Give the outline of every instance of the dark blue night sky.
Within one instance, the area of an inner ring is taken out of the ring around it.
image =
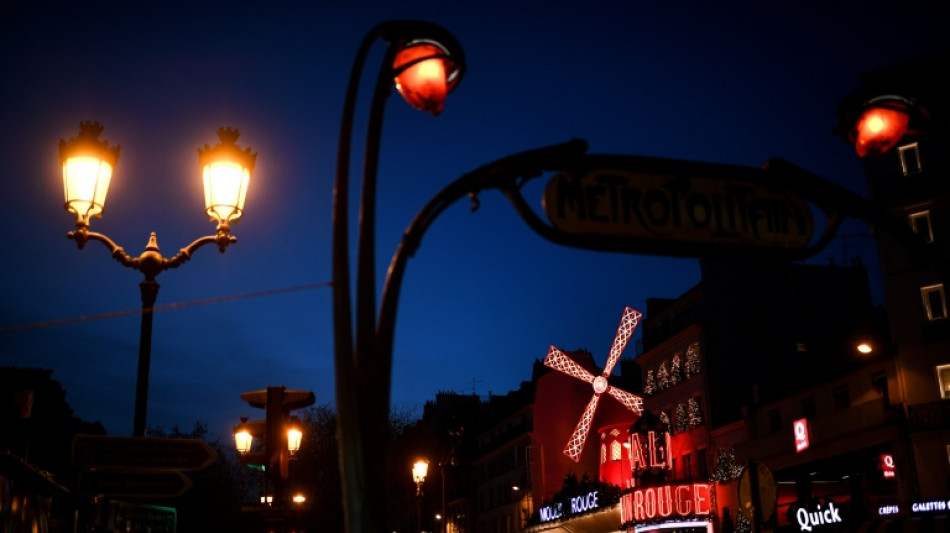
[[[7,233],[0,277],[0,365],[51,368],[78,417],[102,421],[111,435],[131,433],[139,328],[139,273],[118,264],[98,242],[81,251],[64,236],[74,223],[64,210],[57,142],[76,135],[80,120],[98,120],[106,127],[102,137],[123,147],[103,216],[91,225],[137,256],[153,230],[166,257],[215,228],[205,217],[196,148],[215,141],[218,126],[239,127],[241,144],[259,153],[243,219],[232,228],[239,241],[222,255],[209,246],[180,268],[163,273],[154,324],[149,425],[190,427],[197,419],[224,437],[241,415],[259,416],[239,400],[240,393],[276,385],[314,391],[319,403],[333,403],[330,236],[332,182],[345,86],[358,45],[368,29],[387,19],[422,19],[440,24],[454,34],[465,49],[469,69],[438,118],[414,111],[395,94],[388,102],[380,159],[377,257],[381,277],[403,230],[426,201],[464,172],[512,153],[581,137],[593,153],[628,154],[754,166],[777,156],[863,194],[862,168],[851,147],[833,135],[836,102],[859,85],[861,73],[945,47],[947,34],[945,4],[931,3],[763,3],[759,2],[675,3],[597,0],[577,3],[416,1],[235,4],[139,7],[136,3],[4,8],[0,22],[0,153],[9,171],[0,182],[0,220]],[[643,310],[648,297],[675,297],[700,280],[697,260],[587,251],[554,245],[531,232],[500,193],[488,191],[475,213],[462,201],[436,220],[407,269],[396,328],[392,407],[416,412],[439,391],[503,393],[518,387],[551,344],[565,349],[588,348],[602,365],[625,305]],[[857,223],[813,262],[846,261],[858,253],[877,275],[869,228]],[[380,42],[368,62],[354,137],[354,171],[358,173],[371,84],[384,49]],[[538,209],[545,179],[538,179],[524,191]]]

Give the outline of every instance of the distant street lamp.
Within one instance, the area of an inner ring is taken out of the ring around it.
[[[281,507],[285,506],[284,482],[289,478],[289,462],[299,450],[302,442],[302,433],[299,422],[290,415],[290,411],[312,405],[315,401],[315,395],[312,391],[292,390],[282,386],[271,386],[266,389],[242,393],[241,398],[252,407],[265,409],[265,420],[250,421],[245,417],[241,417],[241,423],[234,430],[235,446],[240,455],[239,459],[242,464],[259,466],[265,473],[265,482],[270,481],[270,489],[265,486],[265,492],[272,494],[274,503]],[[253,452],[252,442],[255,438],[263,442],[263,451]]]
[[[145,433],[150,359],[153,310],[159,287],[154,278],[164,270],[177,267],[189,260],[197,249],[209,243],[215,243],[221,253],[238,239],[230,234],[230,225],[243,215],[247,189],[257,154],[248,149],[241,150],[236,143],[240,133],[238,129],[222,128],[218,130],[219,144],[198,149],[199,163],[202,172],[206,210],[212,221],[217,221],[216,234],[199,238],[181,250],[174,257],[166,258],[160,254],[155,233],[151,233],[144,252],[138,257],[132,257],[106,235],[89,230],[91,219],[102,215],[110,182],[119,157],[120,148],[98,138],[104,127],[97,122],[81,122],[78,136],[59,142],[59,150],[62,163],[65,198],[64,208],[76,218],[75,230],[67,233],[67,237],[75,241],[80,250],[90,239],[103,243],[119,263],[139,271],[145,276],[141,284],[142,314],[133,429],[133,436],[144,437]]]
[[[421,509],[422,495],[422,486],[426,477],[428,469],[428,462],[425,460],[418,460],[413,464],[412,471],[413,482],[415,482],[417,490],[416,494],[417,500],[418,530],[421,533],[422,529],[422,513]]]

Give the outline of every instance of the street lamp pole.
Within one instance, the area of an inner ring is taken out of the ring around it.
[[[415,108],[438,114],[448,93],[457,85],[464,71],[464,53],[455,38],[440,26],[420,21],[389,21],[376,26],[364,37],[353,65],[343,107],[333,199],[333,304],[336,407],[345,528],[348,533],[373,533],[385,530],[385,499],[382,482],[388,471],[386,448],[391,385],[392,345],[398,296],[406,263],[418,247],[423,234],[439,214],[457,200],[468,195],[476,208],[479,191],[493,188],[502,190],[531,228],[547,237],[547,231],[519,193],[524,182],[546,170],[558,169],[583,157],[588,145],[581,139],[511,155],[463,175],[428,202],[409,225],[392,259],[382,291],[377,319],[375,275],[375,201],[378,154],[384,104],[393,82],[402,96]],[[379,72],[370,109],[364,157],[357,246],[356,299],[354,337],[349,255],[348,210],[350,149],[357,89],[366,55],[377,38],[387,42],[387,50]]]
[[[386,473],[384,446],[389,412],[391,351],[379,350],[376,334],[375,241],[375,204],[377,164],[384,104],[394,81],[398,90],[413,107],[438,115],[447,93],[457,85],[464,71],[464,53],[455,38],[440,26],[420,21],[388,21],[373,28],[362,41],[350,75],[340,132],[333,203],[333,307],[338,431],[346,529],[350,532],[376,532],[384,530],[385,508],[381,481]],[[356,332],[354,338],[350,288],[348,224],[348,194],[350,147],[357,89],[363,64],[375,39],[385,40],[387,48],[377,79],[370,110],[364,157],[359,223],[356,292]]]
[[[416,485],[417,512],[418,532],[422,533],[422,487],[428,472],[428,462],[425,460],[418,460],[413,465],[412,472],[413,480]]]
[[[220,143],[213,147],[206,145],[198,150],[199,162],[202,169],[205,192],[206,212],[217,225],[216,234],[199,238],[168,259],[159,252],[156,235],[153,231],[144,251],[139,257],[132,257],[106,235],[89,230],[91,218],[101,217],[112,173],[117,164],[120,148],[98,138],[104,128],[97,122],[81,122],[79,134],[67,141],[61,140],[59,146],[62,163],[65,195],[65,209],[76,217],[75,230],[67,233],[67,237],[75,241],[80,250],[89,241],[98,241],[104,244],[119,264],[140,271],[145,279],[140,283],[142,310],[133,430],[133,437],[145,437],[152,332],[153,312],[159,286],[155,279],[163,270],[178,267],[190,259],[196,249],[214,242],[221,253],[238,239],[230,234],[230,225],[242,216],[248,183],[258,155],[249,149],[241,150],[236,143],[240,133],[238,129],[220,128],[218,132]]]

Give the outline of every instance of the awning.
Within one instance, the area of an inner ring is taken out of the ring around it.
[[[950,515],[913,515],[879,519],[863,523],[858,529],[856,533],[944,533],[950,531]]]

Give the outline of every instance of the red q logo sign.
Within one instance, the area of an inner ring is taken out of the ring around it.
[[[801,452],[809,447],[809,441],[807,423],[807,419],[802,418],[793,422],[793,426],[796,452]]]
[[[894,478],[896,475],[895,462],[892,454],[881,454],[881,467],[883,474],[883,478]]]

